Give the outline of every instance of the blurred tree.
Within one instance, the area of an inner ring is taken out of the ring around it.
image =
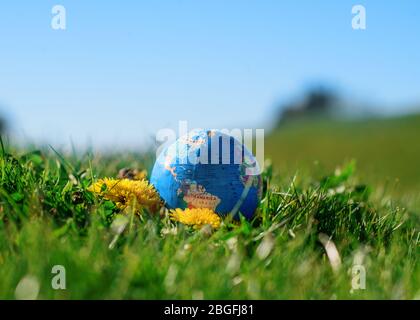
[[[324,117],[329,116],[336,112],[339,107],[339,101],[336,95],[332,90],[323,88],[311,89],[302,100],[292,102],[286,105],[281,108],[281,113],[279,123],[286,122],[290,120],[301,119],[311,117]]]
[[[6,124],[5,120],[1,117],[0,118],[0,134],[3,134],[6,128]]]

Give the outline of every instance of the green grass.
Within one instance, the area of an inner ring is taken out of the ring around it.
[[[403,165],[384,158],[384,154],[395,153],[393,159],[406,158],[409,147],[388,143],[369,145],[367,156],[361,150],[359,156],[349,153],[349,158],[357,158],[360,172],[351,161],[335,173],[334,168],[343,162],[339,155],[327,152],[327,130],[343,128],[337,135],[344,145],[332,144],[345,151],[347,144],[369,143],[361,130],[354,130],[352,125],[337,124],[333,128],[311,123],[311,128],[298,126],[284,128],[267,141],[269,153],[279,143],[282,153],[272,153],[274,166],[266,166],[264,174],[264,195],[254,221],[225,222],[219,230],[212,232],[206,228],[196,231],[170,221],[165,211],[156,216],[145,212],[139,217],[133,214],[122,216],[111,202],[95,198],[87,189],[94,179],[106,176],[115,176],[122,167],[151,169],[153,157],[149,155],[127,154],[104,155],[96,154],[61,154],[48,149],[25,151],[6,146],[0,157],[0,299],[14,299],[19,282],[20,294],[36,293],[39,285],[38,299],[257,299],[406,299],[420,298],[419,235],[419,213],[413,200],[384,191],[386,177],[381,172],[397,173],[411,170],[416,177],[419,169],[407,162]],[[366,289],[352,291],[352,267],[360,264],[366,269]],[[66,290],[52,290],[53,265],[63,265],[66,269]],[[341,258],[341,264],[333,268],[326,252],[333,253],[331,248],[321,243],[326,236],[331,238]],[[418,147],[417,138],[407,132],[394,139],[394,144],[410,143],[414,149]],[[324,135],[323,146],[313,144],[300,130]],[[371,156],[378,167],[395,166],[365,174],[369,167],[363,160]],[[418,182],[408,174],[404,191],[414,193]],[[380,139],[373,136],[375,131],[369,124],[370,138]],[[297,159],[310,161],[300,168]],[[313,167],[311,156],[321,164]],[[370,151],[384,150],[382,156]],[[386,132],[392,138],[392,125]],[[32,285],[22,280],[30,277]]]
[[[390,118],[353,121],[323,120],[294,122],[285,125],[271,134],[266,143],[266,148],[276,167],[279,171],[291,172],[298,170],[308,173],[332,171],[340,163],[357,158],[358,172],[365,182],[382,187],[387,187],[387,191],[398,196],[403,195],[418,195],[420,188],[420,115]]]

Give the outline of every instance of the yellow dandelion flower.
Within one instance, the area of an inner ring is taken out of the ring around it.
[[[141,170],[143,171],[135,172],[135,173],[133,178],[131,179],[136,180],[145,180],[147,177],[147,171],[145,170]]]
[[[175,209],[170,211],[170,215],[171,219],[182,223],[188,225],[192,226],[196,229],[198,229],[205,225],[210,225],[215,229],[220,227],[221,223],[221,217],[212,210],[207,208],[188,208],[184,210],[182,209]]]
[[[161,202],[160,198],[154,187],[145,180],[114,179],[105,178],[106,179],[101,179],[88,188],[89,191],[102,196],[106,199],[115,202],[118,208],[123,209],[137,205],[138,206],[147,208],[153,212],[157,211]]]

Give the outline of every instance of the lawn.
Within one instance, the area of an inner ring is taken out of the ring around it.
[[[358,175],[366,183],[372,184],[377,188],[385,188],[384,192],[399,196],[411,196],[411,200],[418,197],[420,189],[420,115],[410,115],[394,118],[369,119],[353,120],[304,120],[287,123],[278,129],[273,131],[266,141],[267,152],[279,172],[287,175],[297,171],[312,175],[321,175],[334,170],[336,166],[344,161],[350,161],[354,159],[357,161]]]
[[[420,117],[352,123],[330,122],[310,122],[285,126],[267,138],[266,147],[273,164],[265,166],[263,176],[264,190],[257,214],[252,221],[242,220],[238,222],[225,219],[218,230],[205,227],[198,230],[170,220],[166,209],[154,214],[146,210],[121,213],[115,203],[93,195],[88,189],[99,177],[116,177],[121,168],[151,169],[154,158],[148,154],[130,154],[62,153],[46,147],[21,149],[7,144],[2,147],[0,161],[0,298],[79,299],[405,299],[420,298],[419,235],[419,209],[417,200],[420,172],[418,166],[420,155],[418,136]],[[53,267],[59,265],[65,268],[65,289],[53,289]],[[386,187],[398,177],[402,183]]]

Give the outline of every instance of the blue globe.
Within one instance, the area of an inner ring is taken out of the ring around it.
[[[210,208],[222,216],[230,214],[237,219],[240,213],[248,219],[252,218],[256,210],[262,191],[261,177],[257,161],[250,151],[240,142],[233,137],[217,130],[195,130],[177,140],[161,152],[157,159],[151,174],[151,182],[157,190],[161,197],[169,208]]]

